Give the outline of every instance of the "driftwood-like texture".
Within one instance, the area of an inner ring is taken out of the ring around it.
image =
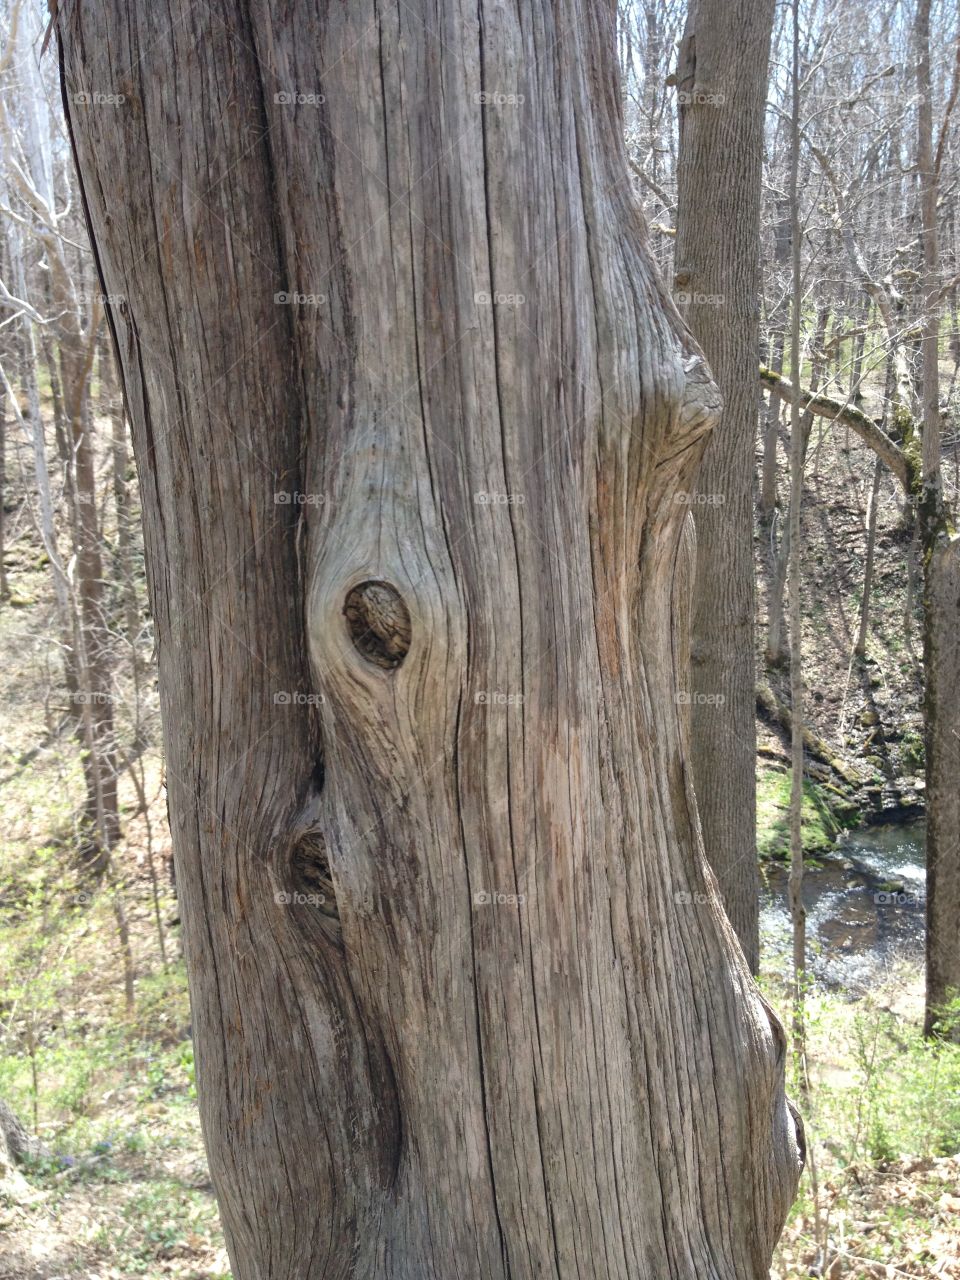
[[[106,1],[68,6],[59,22],[65,99],[107,295],[133,423],[157,631],[171,808],[206,1142],[237,1280],[533,1280],[761,1280],[797,1183],[797,1139],[783,1093],[784,1036],[755,991],[707,870],[683,751],[671,598],[684,501],[719,401],[650,260],[622,149],[612,2],[422,3]],[[121,105],[77,104],[76,93],[122,95]]]

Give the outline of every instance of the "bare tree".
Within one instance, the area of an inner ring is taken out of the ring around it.
[[[97,293],[81,299],[80,282],[68,256],[70,242],[63,225],[70,200],[57,191],[57,169],[52,152],[51,125],[34,49],[18,2],[12,6],[8,36],[0,65],[15,72],[17,92],[5,95],[0,105],[1,210],[11,226],[7,239],[11,273],[9,283],[0,278],[0,307],[23,325],[27,403],[40,512],[41,533],[54,576],[70,712],[77,728],[87,788],[85,833],[89,862],[101,872],[119,833],[110,638],[106,609],[90,392],[95,351],[103,311]],[[56,527],[38,380],[41,348],[45,354],[59,412],[58,437],[69,515],[67,544]],[[27,257],[31,250],[40,254],[44,301],[29,302]]]

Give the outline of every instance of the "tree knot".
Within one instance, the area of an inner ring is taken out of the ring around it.
[[[401,664],[409,649],[411,638],[411,618],[405,603],[397,590],[386,582],[367,581],[354,587],[347,596],[343,610],[354,647],[369,661],[385,669],[395,669]]]

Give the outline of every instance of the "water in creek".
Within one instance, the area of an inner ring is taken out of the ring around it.
[[[812,978],[824,986],[860,995],[879,984],[901,961],[922,962],[924,943],[925,892],[924,824],[917,823],[906,826],[869,828],[851,834],[829,855],[806,867],[804,883],[809,961]],[[787,866],[767,863],[766,883],[761,900],[761,932],[763,948],[788,970],[791,941],[791,928],[787,899]]]

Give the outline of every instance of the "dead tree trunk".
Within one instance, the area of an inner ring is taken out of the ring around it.
[[[680,137],[675,281],[684,313],[716,376],[724,401],[723,420],[706,450],[697,481],[697,574],[691,637],[691,733],[693,773],[706,852],[718,879],[726,909],[754,973],[759,967],[759,874],[756,852],[756,756],[754,627],[755,603],[753,536],[755,451],[760,403],[754,368],[759,355],[759,253],[763,117],[774,0],[734,6],[723,0],[691,0],[679,65]]]
[[[753,987],[704,859],[681,734],[670,601],[686,493],[718,405],[714,388],[650,262],[622,151],[613,2],[521,0],[519,5],[218,4],[107,0],[60,8],[64,95],[106,296],[125,299],[111,311],[141,478],[185,951],[190,973],[201,1114],[234,1273],[241,1280],[481,1278],[485,1280],[740,1280],[763,1277],[798,1178],[797,1138],[783,1094],[784,1036]],[[78,104],[93,91],[124,97],[119,105]]]

